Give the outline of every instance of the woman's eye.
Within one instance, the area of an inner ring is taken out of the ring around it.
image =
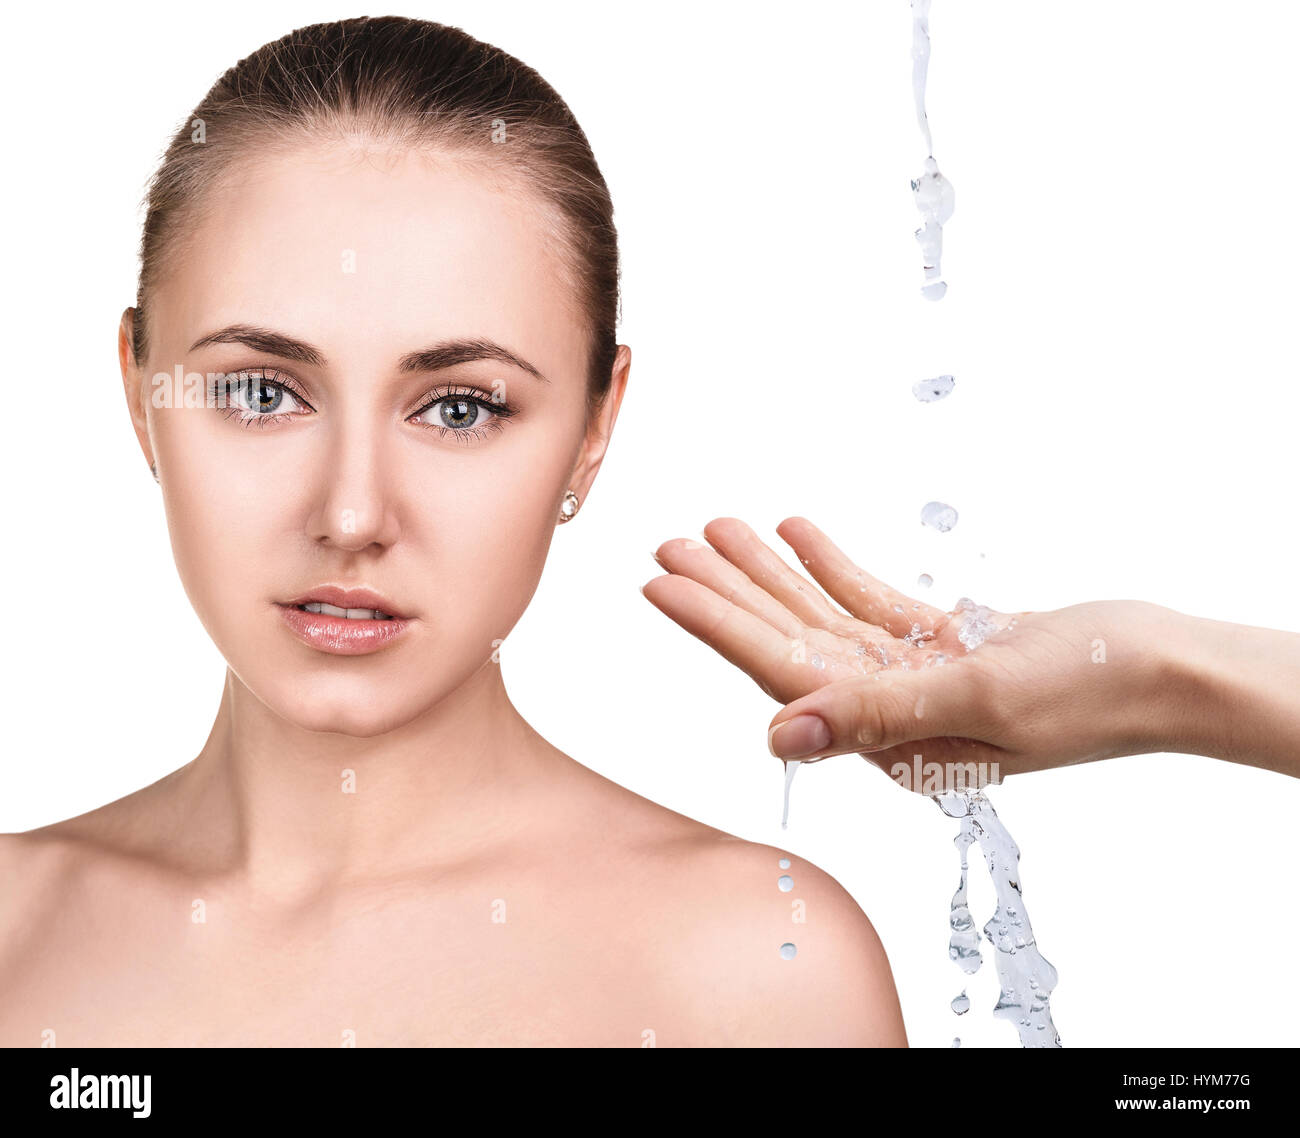
[[[285,387],[273,381],[258,377],[232,377],[227,380],[225,389],[227,406],[237,413],[241,412],[243,421],[280,416],[292,415],[303,409],[297,398]]]
[[[436,400],[412,417],[413,421],[425,426],[461,431],[485,427],[493,422],[498,413],[488,409],[480,400],[459,396],[448,396]]]

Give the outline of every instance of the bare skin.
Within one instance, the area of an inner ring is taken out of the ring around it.
[[[789,852],[740,840],[658,806],[584,768],[535,737],[521,742],[534,774],[497,794],[470,849],[394,863],[388,871],[308,883],[258,879],[247,859],[206,846],[215,837],[201,820],[212,792],[197,761],[134,795],[68,822],[0,840],[0,877],[10,883],[0,905],[0,1046],[38,1046],[50,1030],[60,1046],[644,1046],[904,1046],[901,1015],[884,951],[865,914],[831,876]],[[793,893],[778,892],[775,878],[784,871],[799,883]],[[798,942],[798,957],[785,962],[777,950],[786,941]],[[792,900],[803,904],[808,922],[792,924]]]
[[[789,852],[741,840],[655,804],[594,773],[546,742],[513,708],[502,677],[506,637],[534,595],[566,488],[585,503],[612,433],[631,363],[621,347],[605,404],[589,420],[585,403],[586,326],[572,299],[540,204],[501,174],[449,156],[370,152],[352,145],[255,157],[256,177],[219,187],[151,308],[148,359],[133,358],[129,309],[118,333],[125,394],[145,462],[156,463],[177,567],[197,613],[229,665],[212,732],[197,758],[151,786],[82,816],[0,840],[0,1045],[241,1045],[906,1045],[888,961],[869,919],[835,879]],[[411,623],[400,638],[365,656],[330,655],[290,634],[278,609],[321,582],[380,590]],[[182,373],[248,374],[286,385],[277,419],[244,421],[257,411],[154,402],[152,376]],[[516,412],[468,441],[438,416],[432,385],[504,396]],[[418,348],[462,340],[500,344],[546,378],[496,357],[405,370],[398,362]],[[230,325],[271,329],[315,348],[309,360],[243,341],[197,342]],[[148,730],[149,675],[140,677],[141,730]],[[777,890],[780,872],[794,877],[794,892]],[[340,270],[340,251],[352,252],[355,271]]]
[[[971,652],[960,637],[966,614],[937,609],[867,574],[805,517],[784,519],[776,529],[823,590],[801,576],[739,519],[716,518],[703,530],[709,545],[688,538],[665,542],[655,556],[668,573],[647,583],[642,591],[659,609],[744,671],[784,706],[769,724],[769,748],[781,758],[811,761],[856,752],[890,772],[903,772],[917,753],[935,764],[985,762],[1005,775],[1143,753],[1174,752],[1204,755],[1300,777],[1300,634],[1193,617],[1155,604],[1132,600],[1096,601],[1047,612],[989,613],[992,632]],[[926,789],[915,778],[907,778],[910,790]]]

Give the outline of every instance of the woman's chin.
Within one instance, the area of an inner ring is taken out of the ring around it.
[[[290,725],[304,731],[335,734],[359,738],[373,738],[393,731],[416,719],[426,708],[428,693],[403,693],[391,683],[379,681],[320,683],[301,676],[297,682],[279,677],[273,682],[250,689],[273,714]]]
[[[359,738],[371,738],[383,735],[396,729],[414,717],[410,712],[402,713],[400,709],[377,703],[369,706],[341,706],[327,707],[294,705],[280,710],[281,716],[295,726],[306,731],[335,734]]]

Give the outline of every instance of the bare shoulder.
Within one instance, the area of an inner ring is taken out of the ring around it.
[[[77,816],[28,831],[0,834],[0,965],[12,961],[14,954],[28,943],[38,944],[49,922],[56,919],[59,911],[82,905],[103,892],[138,884],[144,859],[132,843],[139,831],[144,793],[140,791]]]
[[[39,937],[50,913],[58,904],[69,878],[77,873],[77,867],[81,859],[76,843],[46,831],[0,834],[0,968],[9,963],[28,940]]]
[[[27,898],[42,894],[68,872],[76,859],[76,843],[47,829],[24,832],[0,834],[0,924],[4,924],[3,917],[10,915],[11,907],[19,905]]]
[[[829,873],[790,851],[728,835],[703,837],[680,851],[684,867],[674,876],[681,884],[677,907],[680,917],[671,966],[675,985],[692,1000],[689,1044],[736,1046],[906,1046],[907,1041],[895,984],[885,951],[873,925],[851,894]]]
[[[602,867],[586,880],[595,889],[601,876],[607,878],[609,905],[623,927],[634,932],[640,969],[664,1020],[655,1031],[658,1046],[907,1046],[895,983],[885,951],[873,925],[851,894],[829,873],[788,850],[743,839],[672,810],[598,776],[600,785],[592,788],[600,808],[586,807],[584,863]],[[634,898],[630,912],[621,898]]]

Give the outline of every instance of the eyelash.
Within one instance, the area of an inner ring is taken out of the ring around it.
[[[315,411],[295,383],[276,369],[258,368],[218,376],[208,391],[212,405],[223,411],[225,419],[235,418],[240,426],[261,428],[297,416],[295,412],[259,414],[238,404],[239,393],[244,392],[254,383],[263,391],[273,394],[278,391],[289,395]]]
[[[208,393],[212,402],[224,411],[224,418],[236,418],[239,426],[263,428],[299,416],[299,412],[259,414],[238,405],[231,406],[231,401],[255,383],[262,392],[283,392],[301,402],[314,413],[314,409],[294,382],[279,370],[258,368],[224,375],[214,381]],[[419,408],[406,421],[413,421],[441,403],[453,400],[472,403],[490,412],[494,416],[481,426],[454,428],[439,424],[419,422],[413,425],[439,432],[440,436],[455,435],[465,443],[482,438],[490,432],[501,430],[503,421],[516,413],[515,408],[504,402],[496,402],[469,388],[439,387],[426,393]]]
[[[516,409],[504,402],[495,402],[470,388],[457,389],[449,387],[434,389],[424,396],[421,407],[407,421],[425,413],[442,402],[457,400],[472,403],[490,412],[493,417],[482,425],[465,428],[452,428],[441,424],[415,423],[418,427],[439,432],[441,438],[449,434],[466,443],[480,439],[492,432],[500,431],[505,420],[516,413]]]

